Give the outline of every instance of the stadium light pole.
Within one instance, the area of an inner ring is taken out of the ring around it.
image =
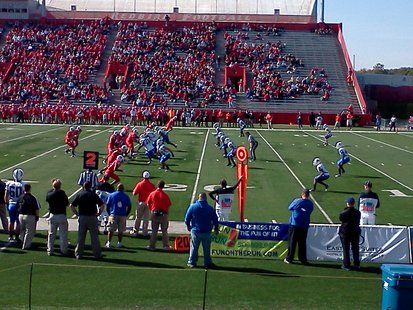
[[[323,9],[325,9],[324,0],[321,0],[321,22],[324,23],[324,14],[325,10]]]

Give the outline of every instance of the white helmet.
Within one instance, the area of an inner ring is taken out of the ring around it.
[[[335,148],[338,150],[343,147],[343,145],[341,141],[337,141],[335,145]]]
[[[122,151],[125,152],[129,149],[128,148],[126,145],[122,145],[121,148]]]
[[[119,136],[119,131],[118,130],[114,130],[113,133],[113,135],[117,136],[118,134]]]
[[[78,126],[75,128],[79,131],[81,131],[82,130],[81,126]]]
[[[225,135],[224,134],[222,131],[218,133],[217,137],[219,137],[219,138]]]
[[[315,167],[319,165],[320,163],[321,165],[321,160],[317,157],[315,158],[314,158],[312,162],[313,166],[315,166]]]
[[[218,127],[219,129],[219,123],[214,123],[213,126],[213,128],[217,129]]]
[[[14,181],[19,182],[22,180],[24,173],[22,169],[18,168],[19,169],[14,169],[13,173],[12,174]]]
[[[241,119],[239,118],[237,118],[237,122],[240,122]]]
[[[156,142],[156,146],[158,146],[158,147],[162,145],[163,144],[163,140],[161,139],[157,139]]]
[[[157,132],[161,129],[160,128],[159,126],[155,126],[154,128],[155,132]]]
[[[135,134],[139,134],[139,132],[138,128],[134,128],[133,131]]]
[[[229,144],[231,142],[230,138],[226,137],[228,138],[225,138],[224,143]]]
[[[323,124],[323,129],[325,129],[329,126],[327,124]]]
[[[228,144],[229,147],[232,147],[234,145],[232,141],[231,140]]]
[[[116,159],[117,161],[122,162],[124,161],[124,157],[122,155],[118,155]]]
[[[73,132],[75,129],[74,127],[70,127],[69,130]]]

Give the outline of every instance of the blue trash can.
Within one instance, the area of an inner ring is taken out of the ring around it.
[[[381,266],[382,274],[382,310],[402,310],[413,309],[413,265],[397,264],[384,264]]]

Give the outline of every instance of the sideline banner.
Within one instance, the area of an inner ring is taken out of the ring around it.
[[[263,258],[270,259],[285,256],[287,251],[288,245],[287,241],[288,237],[288,224],[259,223],[245,222],[220,222],[220,231],[219,235],[212,234],[211,243],[211,255],[215,257],[227,257],[250,258]]]
[[[361,261],[379,263],[409,263],[410,261],[408,228],[404,226],[388,226],[370,225],[361,227],[360,246],[360,255]],[[320,225],[314,224],[310,226],[307,241],[307,256],[310,261],[342,261],[342,248],[338,232],[339,225]]]

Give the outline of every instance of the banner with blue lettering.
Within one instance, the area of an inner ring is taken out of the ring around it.
[[[211,255],[217,257],[261,258],[269,259],[274,258],[285,257],[287,253],[288,243],[288,224],[261,223],[241,222],[220,222],[220,233],[217,235],[212,234],[211,247]]]

